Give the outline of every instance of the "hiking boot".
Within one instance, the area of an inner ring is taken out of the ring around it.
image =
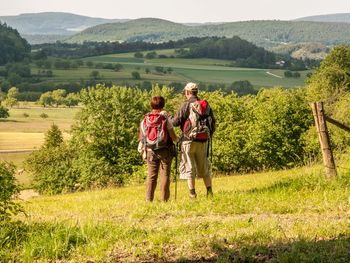
[[[212,197],[213,197],[213,194],[212,187],[207,187],[207,195],[206,193],[207,198]]]
[[[190,189],[190,194],[189,195],[191,199],[196,199],[197,197],[197,193],[196,195],[195,189]]]
[[[194,194],[190,193],[189,195],[190,199],[196,199],[197,198],[197,194],[195,192]]]

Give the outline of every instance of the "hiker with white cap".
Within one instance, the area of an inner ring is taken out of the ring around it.
[[[211,167],[209,159],[209,145],[211,142],[211,138],[215,130],[215,119],[211,108],[206,100],[201,100],[198,96],[198,85],[195,83],[188,83],[183,90],[187,100],[183,103],[172,120],[173,126],[180,126],[182,131],[181,144],[181,157],[179,169],[180,173],[180,179],[184,179],[187,180],[190,193],[190,198],[196,198],[197,196],[195,188],[195,177],[202,178],[207,190],[207,196],[213,196],[212,188]]]

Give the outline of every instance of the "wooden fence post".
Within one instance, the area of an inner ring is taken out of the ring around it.
[[[311,105],[315,122],[321,147],[323,159],[323,162],[325,167],[326,173],[326,177],[328,178],[332,178],[336,176],[337,174],[334,160],[332,151],[330,146],[330,142],[329,135],[327,127],[326,122],[323,105],[323,102],[316,102]]]

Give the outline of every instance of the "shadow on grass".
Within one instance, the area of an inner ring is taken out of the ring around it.
[[[233,248],[229,248],[229,245],[224,243],[212,243],[210,249],[217,255],[210,258],[190,259],[182,258],[171,262],[176,263],[225,262],[276,262],[286,262],[297,263],[301,262],[334,263],[346,263],[350,262],[350,236],[344,236],[331,240],[307,241],[301,240],[288,243],[284,243],[268,246],[264,246],[258,245],[254,246],[244,246]],[[162,262],[157,260],[156,260],[153,262]],[[166,260],[163,262],[169,262]]]
[[[1,122],[8,123],[20,123],[25,121],[12,120],[4,119],[0,119],[0,124]]]

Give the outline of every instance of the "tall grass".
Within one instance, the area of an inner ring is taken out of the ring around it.
[[[184,182],[179,183],[178,199],[165,203],[157,201],[151,204],[144,201],[144,186],[132,186],[119,189],[112,189],[36,198],[23,203],[28,216],[21,218],[26,229],[20,238],[10,246],[0,250],[4,259],[12,258],[23,262],[59,260],[63,262],[84,262],[91,260],[98,262],[348,262],[350,258],[350,234],[349,215],[350,173],[342,173],[340,177],[332,181],[324,179],[321,166],[266,173],[214,178],[214,198],[206,199],[203,183],[197,181],[199,198],[193,201],[188,198],[187,186]]]

